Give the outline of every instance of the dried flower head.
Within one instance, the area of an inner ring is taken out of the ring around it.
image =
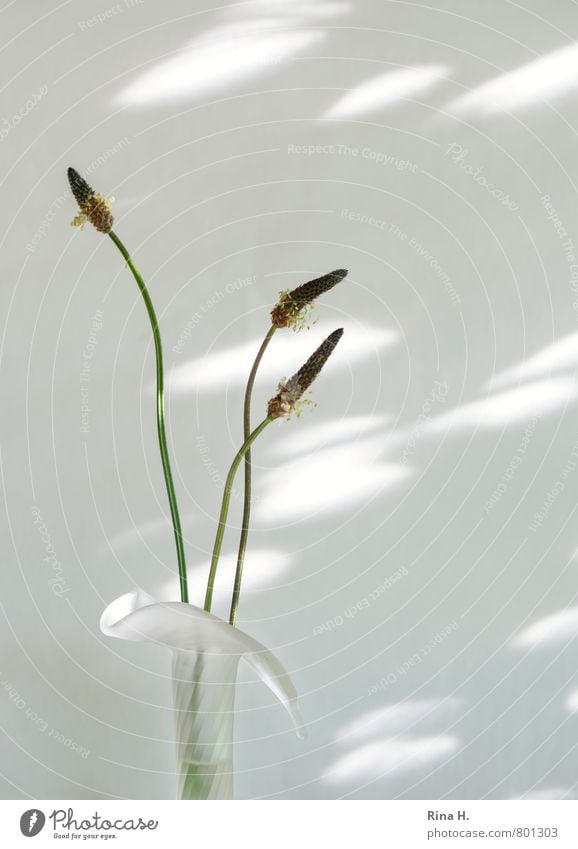
[[[82,228],[88,220],[99,232],[108,233],[112,228],[114,221],[111,209],[112,198],[108,199],[99,193],[95,192],[92,188],[74,168],[68,168],[68,177],[71,190],[78,204],[80,211],[71,222],[72,226],[78,226]]]
[[[307,325],[307,314],[313,303],[318,297],[328,291],[347,276],[348,272],[346,269],[337,269],[325,275],[305,283],[291,291],[284,291],[280,293],[279,301],[271,312],[272,322],[276,327],[290,327],[298,331]]]
[[[288,380],[284,380],[279,383],[277,395],[270,399],[268,403],[268,415],[273,418],[288,417],[293,411],[299,416],[299,404],[308,403],[301,398],[321,371],[343,334],[343,329],[341,328],[332,332],[317,349],[302,367]]]

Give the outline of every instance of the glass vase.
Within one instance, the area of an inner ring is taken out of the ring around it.
[[[299,738],[304,736],[297,706],[297,693],[285,669],[268,649],[248,635],[215,616],[195,606],[178,602],[159,602],[137,589],[113,602],[103,612],[100,625],[105,635],[128,640],[163,645],[172,651],[173,698],[177,760],[178,799],[234,799],[234,723],[235,693],[239,662],[245,660],[288,710]]]

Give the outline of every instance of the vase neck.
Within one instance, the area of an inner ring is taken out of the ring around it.
[[[173,666],[173,685],[179,795],[180,799],[234,799],[233,755],[234,735],[234,703],[239,656],[178,651],[174,653]]]

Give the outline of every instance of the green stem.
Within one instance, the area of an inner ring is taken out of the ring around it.
[[[164,406],[164,379],[162,345],[158,322],[149,293],[141,276],[134,264],[128,251],[114,231],[110,230],[108,234],[123,256],[137,283],[145,304],[152,327],[156,358],[156,406],[158,439],[163,470],[171,514],[177,554],[181,600],[188,603],[188,593],[186,563],[180,519],[168,453],[165,429]]]
[[[214,545],[208,581],[204,605],[204,609],[209,612],[211,608],[215,580],[226,524],[230,501],[231,492],[235,476],[241,461],[252,444],[269,423],[274,420],[268,415],[253,431],[243,444],[237,453],[231,465],[226,479],[222,501],[216,537]]]
[[[247,545],[251,506],[252,480],[251,452],[249,448],[245,453],[244,472],[244,504],[235,578],[229,621],[231,625],[235,623],[239,600],[245,554]],[[263,356],[277,328],[272,324],[260,347],[250,372],[245,392],[244,403],[244,440],[248,439],[251,432],[251,407],[252,393],[257,372]]]

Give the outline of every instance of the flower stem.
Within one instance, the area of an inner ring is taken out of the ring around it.
[[[229,621],[234,626],[238,606],[244,561],[247,544],[251,507],[252,479],[251,452],[249,448],[245,453],[244,472],[244,504],[235,578]],[[249,375],[244,398],[244,440],[248,439],[251,432],[251,409],[252,393],[257,372],[263,356],[277,328],[272,324],[260,347]]]
[[[235,476],[241,461],[255,440],[265,428],[273,419],[268,415],[252,432],[238,451],[232,463],[227,476],[224,489],[216,537],[214,545],[204,605],[204,609],[209,613],[211,609],[215,578],[225,530],[230,501],[231,491]]]
[[[156,358],[156,408],[158,437],[161,459],[170,508],[177,554],[181,601],[188,602],[188,593],[186,563],[180,519],[168,453],[165,429],[164,406],[164,379],[162,345],[158,322],[151,299],[145,284],[139,272],[135,266],[128,251],[114,231],[110,230],[108,234],[123,256],[137,283],[145,304],[152,328]]]

